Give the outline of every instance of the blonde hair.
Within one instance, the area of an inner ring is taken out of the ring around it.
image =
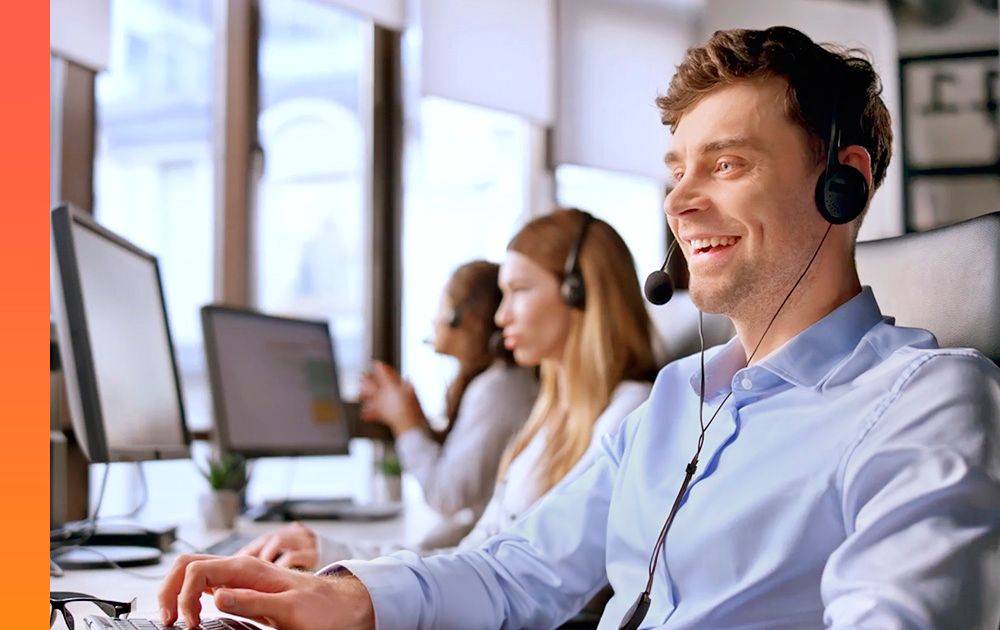
[[[559,362],[548,360],[542,361],[540,392],[525,426],[514,439],[501,460],[498,479],[503,478],[510,464],[541,431],[545,431],[547,446],[542,455],[537,472],[540,494],[546,492],[562,479],[583,455],[591,442],[594,423],[607,406],[612,392],[624,380],[651,380],[656,370],[652,349],[651,324],[642,299],[631,253],[619,234],[607,222],[594,218],[587,231],[579,252],[579,265],[586,289],[586,302],[583,310],[573,309],[561,366],[565,374],[566,392],[560,392],[558,380]],[[561,280],[569,251],[579,235],[585,213],[575,209],[561,209],[531,221],[514,236],[506,249],[526,256]]]

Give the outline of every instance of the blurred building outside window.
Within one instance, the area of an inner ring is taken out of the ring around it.
[[[369,141],[371,23],[315,0],[264,0],[261,4],[259,142],[263,152],[263,167],[257,190],[257,211],[254,220],[254,281],[256,306],[265,312],[330,320],[338,362],[342,391],[348,399],[356,396],[359,375],[367,358],[366,325],[369,196],[367,192]]]
[[[369,253],[371,114],[372,87],[371,68],[373,27],[371,22],[318,0],[262,0],[258,59],[259,91],[258,139],[263,157],[257,185],[253,225],[252,278],[255,306],[266,313],[328,320],[333,338],[342,396],[349,401],[357,396],[360,373],[367,365],[370,350],[367,346]],[[273,498],[351,496],[363,499],[367,490],[369,445],[351,442],[352,457],[265,458],[257,461],[247,495],[251,503]]]
[[[110,0],[110,61],[108,69],[98,74],[96,81],[96,137],[94,186],[95,220],[158,257],[172,335],[181,376],[188,426],[204,431],[211,427],[211,401],[204,361],[199,308],[213,299],[214,221],[214,20],[211,3],[195,0]],[[145,506],[144,517],[176,520],[178,515],[195,514],[195,498],[203,483],[189,460],[146,463],[146,473],[154,499]],[[139,480],[132,464],[113,464],[101,513],[106,515],[129,512],[140,495]],[[94,466],[91,471],[91,496],[96,497],[104,467]]]

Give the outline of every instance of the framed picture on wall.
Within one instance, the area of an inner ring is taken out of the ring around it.
[[[903,58],[900,62],[904,191],[904,223],[908,231],[929,229],[1000,209],[1000,125],[998,121],[998,99],[1000,92],[998,77],[998,52],[994,49]]]

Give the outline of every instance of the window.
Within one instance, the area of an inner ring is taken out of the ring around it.
[[[266,312],[330,320],[340,372],[341,391],[347,399],[356,396],[359,376],[367,361],[366,326],[369,197],[368,153],[370,130],[372,23],[319,2],[304,0],[264,0],[261,4],[261,37],[259,51],[260,97],[258,135],[263,154],[254,221],[254,269],[256,304]]]
[[[158,256],[184,395],[189,428],[203,431],[211,427],[211,400],[204,363],[199,308],[213,299],[214,190],[213,137],[214,26],[210,3],[143,0],[111,0],[111,36],[109,68],[96,77],[95,217],[99,222]],[[159,516],[176,519],[186,511],[193,515],[196,503],[187,494],[164,491],[179,484],[197,488],[197,473],[189,461],[148,463],[146,470],[155,499],[150,504]],[[130,510],[139,484],[138,476],[117,474],[113,469],[130,465],[114,465],[101,513],[116,514]],[[96,497],[103,467],[91,467],[91,495]]]
[[[202,305],[212,301],[214,226],[212,60],[214,51],[212,18],[199,4],[116,0],[111,3],[112,53],[109,69],[98,75],[96,86],[97,116],[95,170],[95,216],[99,222],[159,257],[171,328],[184,387],[189,427],[205,430],[211,426],[210,398],[204,365],[199,310]],[[155,78],[164,76],[173,57],[185,60],[176,70],[186,79],[170,86]]]
[[[631,251],[637,267],[637,275],[641,285],[649,273],[662,265],[666,247],[667,224],[663,211],[664,194],[661,184],[653,180],[595,169],[563,164],[556,169],[556,195],[560,205],[583,209],[606,221],[617,230]]]
[[[445,389],[455,364],[437,356],[423,341],[431,332],[441,293],[452,271],[461,264],[480,257],[500,263],[507,243],[528,214],[529,148],[529,124],[518,117],[428,96],[420,102],[417,134],[408,138],[402,245],[403,275],[402,348],[403,372],[413,381],[427,415],[443,415]]]
[[[337,360],[341,394],[349,400],[357,396],[360,373],[368,363],[367,326],[370,194],[369,155],[371,143],[372,23],[316,0],[263,0],[260,5],[261,29],[258,58],[259,90],[258,142],[263,153],[253,221],[253,282],[256,306],[267,313],[329,320]],[[350,457],[264,458],[257,461],[247,494],[250,503],[293,496],[365,496],[371,445],[353,440]]]

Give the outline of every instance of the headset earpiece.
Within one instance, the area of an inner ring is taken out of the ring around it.
[[[564,277],[560,288],[560,292],[563,300],[567,305],[573,308],[582,309],[585,307],[586,297],[586,290],[583,282],[582,275],[578,272],[572,272]]]
[[[586,289],[582,272],[579,265],[579,255],[590,224],[593,220],[593,216],[586,212],[581,212],[582,217],[580,231],[567,257],[563,278],[560,287],[560,293],[564,302],[572,308],[584,309],[586,301]]]
[[[827,222],[837,225],[848,223],[861,216],[868,201],[869,189],[867,181],[861,172],[852,166],[840,163],[838,155],[840,148],[840,134],[835,110],[831,122],[830,139],[828,145],[827,167],[817,181],[815,192],[815,202],[818,210]]]
[[[868,183],[860,171],[852,166],[841,164],[827,168],[817,184],[816,193],[816,203],[821,215],[830,223],[838,225],[848,223],[860,216],[863,211],[868,200]]]

